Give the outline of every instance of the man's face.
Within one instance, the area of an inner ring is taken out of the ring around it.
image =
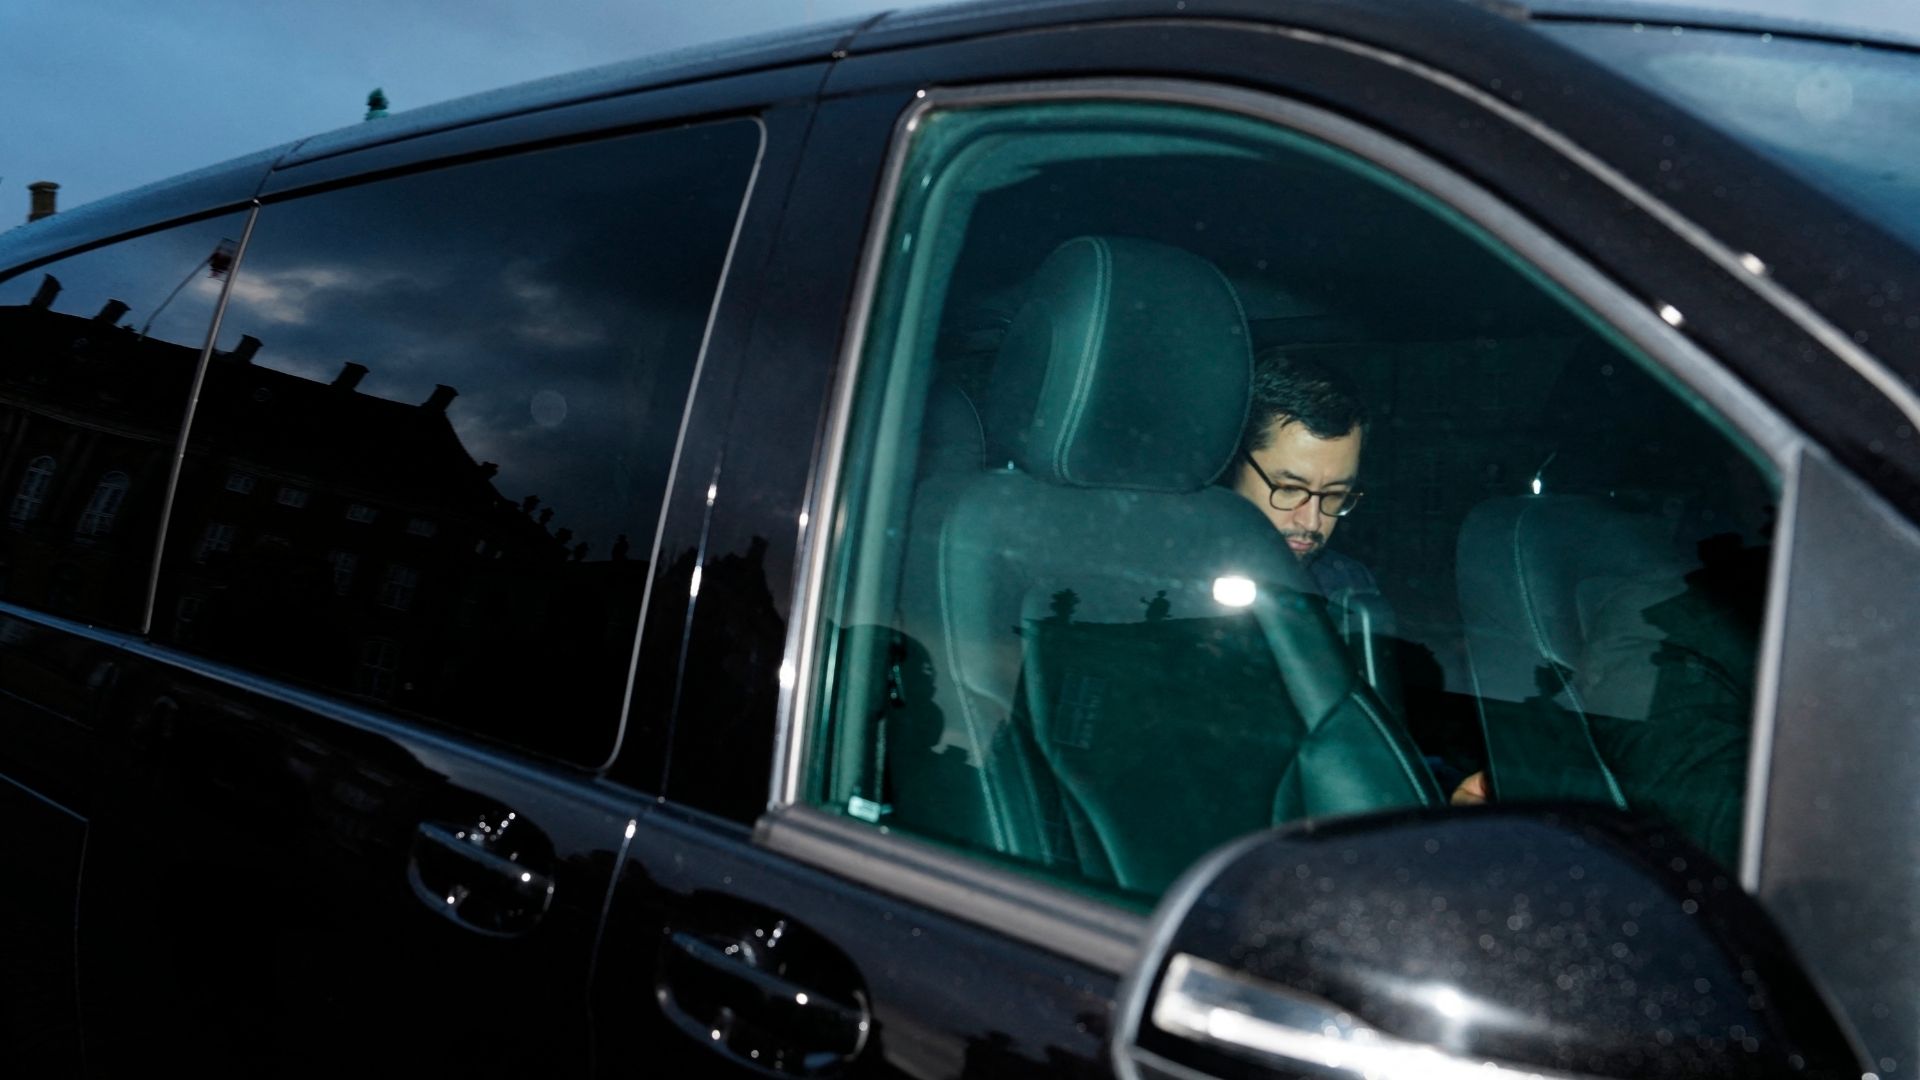
[[[1299,422],[1281,419],[1269,426],[1267,446],[1251,455],[1270,480],[1281,488],[1282,503],[1301,489],[1324,493],[1352,490],[1357,482],[1363,435],[1357,425],[1345,435],[1331,439],[1318,438]],[[1339,520],[1322,512],[1319,498],[1307,498],[1296,508],[1286,511],[1273,509],[1270,487],[1253,468],[1244,461],[1239,464],[1233,488],[1259,508],[1282,534],[1295,555],[1304,560],[1318,554]]]

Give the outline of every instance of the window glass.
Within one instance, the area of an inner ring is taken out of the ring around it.
[[[121,629],[136,629],[143,618],[163,496],[192,381],[244,219],[231,214],[129,239],[0,279],[0,492],[7,500],[6,530],[0,530],[0,599]]]
[[[929,114],[915,127],[859,374],[820,634],[805,797],[830,811],[935,841],[1129,903],[1146,904],[1195,858],[1228,838],[1285,822],[1452,801],[1596,800],[1673,823],[1731,866],[1737,849],[1747,736],[1774,495],[1770,474],[1701,404],[1518,259],[1422,193],[1333,148],[1246,118],[1169,105],[1088,102],[976,108]]]
[[[615,742],[647,567],[617,537],[652,537],[686,394],[760,136],[754,122],[728,122],[556,148],[418,173],[265,206],[242,264],[196,418],[163,573],[164,596],[205,596],[185,646],[218,658],[576,761],[598,762]]]
[[[1781,34],[1596,22],[1541,23],[1542,30],[1651,89],[1789,167],[1866,218],[1920,247],[1920,175],[1912,166],[1920,157],[1920,134],[1902,120],[1920,110],[1920,55],[1910,49],[1871,47],[1863,43],[1817,40]]]

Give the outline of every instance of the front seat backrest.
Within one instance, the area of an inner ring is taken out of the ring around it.
[[[1628,594],[1654,601],[1682,592],[1688,567],[1671,539],[1672,523],[1657,515],[1627,512],[1596,496],[1545,496],[1500,497],[1475,507],[1463,525],[1458,548],[1457,582],[1470,664],[1495,777],[1505,797],[1591,798],[1625,805],[1618,783],[1595,749],[1590,723],[1595,717],[1644,720],[1658,674],[1653,652],[1659,632],[1647,625],[1643,633],[1611,636],[1636,643],[1625,653],[1610,656],[1591,639],[1595,617],[1609,597]],[[1531,699],[1545,699],[1558,709],[1520,707]]]
[[[1003,850],[1140,892],[1158,890],[1199,854],[1227,838],[1296,817],[1422,804],[1437,795],[1410,741],[1357,680],[1298,564],[1260,512],[1213,480],[1231,461],[1246,417],[1251,362],[1244,319],[1231,286],[1211,264],[1180,249],[1140,240],[1088,236],[1065,243],[1045,261],[997,359],[988,409],[989,446],[1006,446],[1011,466],[984,473],[961,494],[941,531],[937,583],[950,669],[971,729],[997,733],[981,774]]]

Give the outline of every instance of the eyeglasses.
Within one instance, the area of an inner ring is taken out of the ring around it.
[[[1356,507],[1364,492],[1356,488],[1331,491],[1319,491],[1293,484],[1276,484],[1265,472],[1251,454],[1247,453],[1244,458],[1269,489],[1269,505],[1278,512],[1289,512],[1300,508],[1310,499],[1318,499],[1320,513],[1337,518],[1348,516]]]

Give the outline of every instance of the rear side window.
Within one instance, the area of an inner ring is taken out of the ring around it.
[[[137,629],[145,605],[167,480],[193,378],[243,224],[242,215],[228,215],[126,240],[34,268],[0,282],[0,499],[7,512],[0,534],[0,595],[4,600],[119,629]]]
[[[171,527],[155,621],[156,637],[216,658],[578,762],[598,762],[611,751],[622,710],[650,550],[686,397],[760,139],[758,124],[742,121],[649,133],[422,172],[265,206],[250,242],[199,406]]]
[[[1168,104],[1060,102],[933,111],[914,124],[854,397],[819,643],[804,795],[821,808],[1144,905],[1199,855],[1232,837],[1287,822],[1462,800],[1591,799],[1673,824],[1731,865],[1735,861],[1774,495],[1770,471],[1693,395],[1499,243],[1414,188],[1329,145],[1247,118]]]

